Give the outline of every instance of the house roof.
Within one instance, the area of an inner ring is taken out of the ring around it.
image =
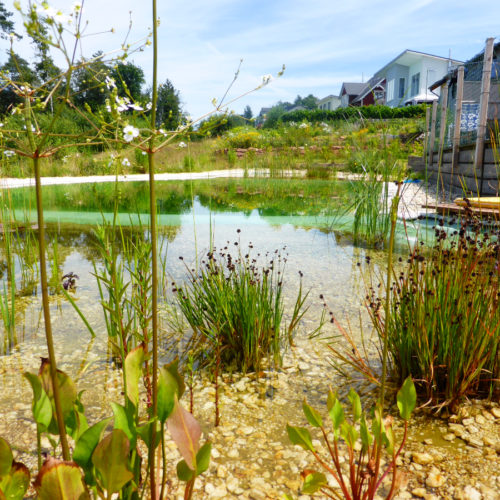
[[[329,95],[323,98],[318,101],[318,104],[320,104],[331,99],[340,99],[340,97],[336,95]]]
[[[363,90],[366,85],[366,83],[354,82],[343,82],[340,94],[341,94],[342,96],[344,89],[346,94],[351,95],[356,95],[356,96]]]
[[[409,66],[415,62],[423,56],[439,60],[450,61],[452,65],[462,64],[464,61],[455,60],[448,57],[443,57],[418,51],[407,49],[401,53],[379,70],[375,74],[375,76],[381,77],[390,66],[397,63],[405,66]]]
[[[376,87],[381,86],[382,82],[386,79],[382,78],[372,77],[365,85],[364,87],[358,95],[353,101],[353,103],[355,103],[362,100],[365,96],[372,92]]]

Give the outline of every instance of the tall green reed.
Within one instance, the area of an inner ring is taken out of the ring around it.
[[[393,371],[401,380],[410,375],[419,381],[418,388],[427,405],[438,408],[454,406],[467,396],[490,395],[497,388],[500,374],[500,315],[498,307],[499,295],[498,235],[482,233],[477,222],[463,219],[460,223],[460,229],[449,235],[441,224],[436,227],[437,245],[427,252],[418,245],[412,252],[403,268],[386,286],[392,300],[389,308],[384,314],[380,314],[381,301],[377,299],[375,290],[369,295],[370,313],[379,335],[386,335]]]

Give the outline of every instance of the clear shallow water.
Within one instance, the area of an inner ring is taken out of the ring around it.
[[[296,418],[304,394],[314,402],[322,401],[329,384],[344,384],[326,362],[328,351],[321,342],[307,340],[306,333],[318,325],[322,309],[321,293],[338,320],[359,335],[360,316],[367,331],[369,327],[364,305],[366,271],[365,256],[370,255],[375,273],[384,268],[385,252],[353,247],[350,237],[332,229],[336,208],[346,199],[342,184],[323,181],[273,181],[265,179],[162,184],[159,188],[159,225],[167,243],[162,251],[167,253],[167,281],[180,280],[187,274],[179,256],[190,266],[194,264],[197,255],[207,251],[211,241],[217,247],[246,248],[251,241],[255,253],[263,254],[285,247],[288,257],[285,279],[285,306],[291,307],[299,285],[299,271],[303,273],[303,289],[310,290],[309,301],[310,309],[301,327],[296,349],[287,361],[293,381],[280,382],[290,403],[268,401],[262,411],[270,423],[268,427],[274,438],[285,442],[284,427],[286,420]],[[84,402],[91,419],[110,415],[109,402],[120,400],[120,374],[111,364],[107,335],[91,260],[101,265],[94,247],[93,227],[102,221],[101,209],[108,220],[112,213],[114,187],[110,185],[44,187],[48,241],[58,241],[59,276],[72,271],[80,276],[74,298],[98,336],[93,340],[73,308],[61,294],[51,297],[51,315],[59,367],[76,380],[79,390],[85,390]],[[20,299],[16,327],[17,345],[8,350],[8,355],[0,357],[0,407],[5,416],[0,426],[0,434],[8,434],[21,442],[27,451],[35,448],[35,435],[30,409],[31,390],[21,374],[26,371],[37,372],[41,356],[47,356],[40,295],[35,286],[35,294]],[[136,231],[137,213],[144,214],[147,208],[146,184],[120,187],[120,220],[126,233]],[[34,206],[33,193],[14,189],[9,195],[18,215],[34,220],[35,213],[27,209]],[[172,356],[163,341],[161,354],[163,361]],[[324,336],[339,334],[327,324]],[[317,366],[309,370],[313,356],[320,356]],[[163,332],[167,330],[166,321],[160,321]],[[294,365],[305,364],[306,368],[295,370]],[[140,215],[141,222],[147,223],[147,217]]]

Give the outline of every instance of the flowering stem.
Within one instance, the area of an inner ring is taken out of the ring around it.
[[[153,22],[153,73],[152,96],[151,123],[151,134],[148,153],[149,177],[150,213],[151,235],[152,269],[152,363],[152,404],[151,415],[154,423],[151,427],[151,445],[149,451],[149,457],[151,493],[151,499],[155,500],[158,498],[155,473],[155,462],[154,445],[156,438],[157,396],[158,374],[158,326],[157,303],[157,291],[158,287],[157,278],[157,250],[156,207],[155,178],[154,180],[155,159],[154,148],[156,124],[157,84],[158,49],[157,28],[158,24],[157,15],[157,5],[156,0],[152,0]]]

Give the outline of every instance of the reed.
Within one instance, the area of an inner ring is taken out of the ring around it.
[[[269,258],[268,262],[260,268],[251,254],[252,245],[245,254],[240,249],[234,258],[226,247],[220,251],[215,248],[206,255],[197,272],[187,267],[188,279],[185,285],[174,285],[174,291],[179,307],[193,331],[194,337],[200,341],[205,353],[205,362],[209,362],[219,349],[223,368],[233,367],[244,372],[252,370],[259,371],[265,358],[280,365],[282,348],[289,345],[300,321],[308,309],[305,305],[308,294],[303,291],[301,282],[299,285],[294,308],[288,323],[284,323],[284,304],[283,297],[286,257],[277,250]],[[239,247],[238,240],[234,246]]]
[[[478,224],[462,219],[460,229],[449,237],[442,226],[436,226],[437,245],[428,255],[419,246],[413,250],[403,270],[393,276],[393,280],[389,287],[390,306],[384,315],[380,310],[384,300],[377,300],[374,290],[368,297],[372,319],[379,335],[386,335],[394,373],[402,380],[410,375],[417,381],[420,393],[426,398],[427,404],[437,408],[456,405],[466,396],[490,395],[498,388],[500,343],[498,237],[481,233]]]

